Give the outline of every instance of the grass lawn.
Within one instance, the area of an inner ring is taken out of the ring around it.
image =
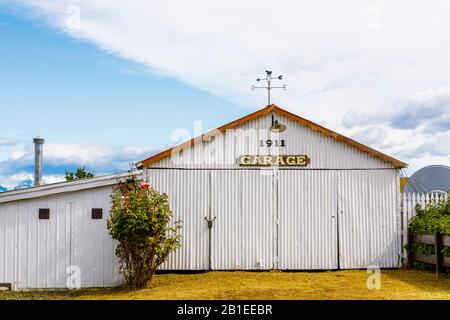
[[[450,279],[446,278],[436,279],[435,274],[430,272],[410,270],[382,270],[381,281],[381,289],[370,290],[365,286],[369,275],[363,270],[349,270],[345,271],[309,272],[210,272],[194,274],[159,274],[154,277],[151,285],[148,289],[133,291],[121,288],[95,289],[85,289],[72,291],[62,290],[7,292],[0,293],[0,300],[5,299],[172,299],[308,299],[450,299]]]

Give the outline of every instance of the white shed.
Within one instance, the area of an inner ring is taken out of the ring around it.
[[[43,288],[65,288],[71,276],[80,276],[81,287],[107,287],[120,284],[122,279],[118,271],[118,261],[115,255],[115,244],[108,233],[105,220],[109,213],[111,188],[120,180],[128,177],[128,173],[96,177],[89,179],[38,186],[30,188],[4,192],[0,194],[0,284],[10,285],[12,289]]]
[[[321,270],[364,268],[374,264],[382,268],[396,268],[400,266],[400,201],[399,170],[407,165],[400,161],[286,111],[274,105],[270,106],[137,163],[143,171],[143,178],[159,191],[167,193],[176,219],[183,220],[183,246],[169,257],[160,270]],[[127,174],[121,174],[0,193],[0,283],[10,284],[15,288],[54,288],[65,287],[68,279],[69,266],[76,266],[80,271],[82,287],[112,286],[121,283],[115,251],[115,246],[106,229],[105,219],[109,213],[111,187]]]
[[[402,162],[273,105],[265,108],[140,162],[138,166],[144,169],[144,176],[156,189],[167,193],[176,217],[184,222],[184,234],[183,247],[170,257],[164,268],[171,270],[205,270],[270,269],[297,270],[365,268],[372,264],[384,268],[397,268],[400,264],[400,201],[399,170],[407,165]]]

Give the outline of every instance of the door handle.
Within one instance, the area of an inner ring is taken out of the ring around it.
[[[215,217],[212,219],[207,219],[209,218],[205,216],[205,220],[207,221],[207,225],[210,230],[213,226],[213,221],[217,218]]]

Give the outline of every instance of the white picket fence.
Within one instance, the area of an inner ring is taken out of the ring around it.
[[[403,193],[402,196],[401,206],[402,218],[402,239],[403,257],[403,261],[405,261],[407,254],[405,247],[407,243],[408,239],[408,223],[411,218],[416,214],[415,209],[418,204],[423,208],[428,204],[442,200],[447,200],[450,194],[439,192],[434,192],[432,193]]]

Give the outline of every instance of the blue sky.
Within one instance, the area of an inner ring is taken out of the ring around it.
[[[87,163],[89,167],[100,173],[126,169],[129,162],[141,160],[156,150],[171,144],[171,132],[176,128],[186,128],[192,131],[192,122],[201,119],[206,128],[212,128],[244,114],[248,111],[236,104],[168,77],[157,75],[139,64],[113,55],[86,41],[69,37],[46,24],[27,15],[17,14],[16,7],[1,5],[0,10],[0,40],[3,44],[0,50],[0,108],[2,112],[0,137],[7,141],[2,145],[0,139],[0,161],[6,162],[12,151],[21,148],[29,148],[28,157],[14,165],[8,161],[7,168],[3,165],[3,174],[12,175],[22,172],[32,173],[33,164],[30,160],[32,138],[39,135],[51,144],[95,145],[99,144],[116,148],[119,153],[122,147],[133,146],[142,151],[133,153],[120,163],[110,163],[99,165]],[[45,172],[52,181],[69,169],[87,162],[66,160],[61,163],[46,163]],[[17,179],[4,183],[11,187]],[[21,181],[25,175],[19,175]],[[118,154],[113,156],[120,159]]]
[[[450,164],[450,138],[450,43],[450,23],[446,14],[450,9],[449,1],[436,0],[432,7],[424,0],[373,1],[349,0],[337,3],[321,0],[315,2],[287,0],[278,6],[267,0],[251,0],[244,2],[235,0],[207,2],[199,0],[172,1],[68,0],[0,0],[0,185],[10,188],[32,176],[32,138],[39,135],[46,139],[45,181],[59,181],[64,171],[83,164],[100,174],[124,170],[128,165],[172,143],[171,135],[177,128],[185,128],[192,132],[194,121],[202,121],[204,129],[210,129],[263,107],[265,103],[265,92],[251,92],[250,87],[266,68],[284,75],[289,91],[274,93],[274,102],[286,109],[355,139],[410,164],[409,173],[428,164]],[[271,20],[269,29],[265,22],[268,16]]]
[[[71,38],[49,27],[41,22],[10,14],[0,14],[0,38],[3,45],[1,51],[0,67],[2,75],[0,79],[1,95],[1,107],[3,111],[2,135],[28,140],[35,135],[39,134],[56,143],[77,143],[81,142],[124,145],[133,144],[155,147],[167,144],[172,128],[185,126],[197,119],[203,119],[207,125],[217,125],[244,112],[237,105],[172,79],[153,74],[140,65],[114,56],[87,42]],[[169,125],[160,120],[171,121]]]

